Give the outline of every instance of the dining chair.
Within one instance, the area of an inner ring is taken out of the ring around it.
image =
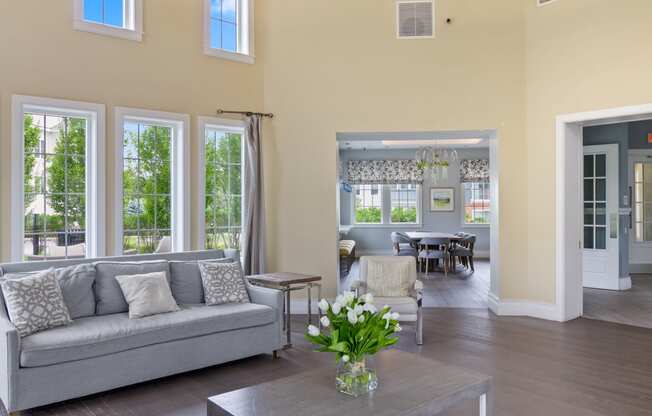
[[[466,234],[462,240],[457,244],[451,248],[450,253],[453,270],[456,266],[456,258],[459,259],[460,263],[467,268],[471,268],[472,272],[474,272],[474,246],[477,238],[476,235]]]
[[[417,257],[417,251],[414,243],[412,239],[404,233],[400,232],[392,232],[390,237],[392,242],[393,248],[393,255],[398,256],[406,256]]]
[[[425,272],[428,277],[428,264],[430,260],[437,262],[442,259],[445,276],[447,276],[448,270],[449,255],[450,239],[446,238],[424,238],[419,241],[418,246],[418,259],[420,264],[425,263]]]

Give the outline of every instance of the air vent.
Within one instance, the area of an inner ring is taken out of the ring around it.
[[[397,1],[397,35],[399,39],[422,38],[430,38],[434,36],[434,5],[432,0],[428,1],[420,0],[407,0],[405,1]]]
[[[537,2],[537,6],[541,7],[544,6],[548,5],[556,1],[557,0],[536,0]]]

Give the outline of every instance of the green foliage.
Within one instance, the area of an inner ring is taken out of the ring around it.
[[[40,129],[33,124],[33,117],[30,115],[25,115],[24,120],[24,182],[25,206],[30,205],[34,200],[34,194],[35,188],[34,179],[32,175],[34,167],[36,163],[36,154],[39,150],[40,140]]]
[[[355,213],[355,219],[357,223],[380,223],[382,217],[381,208],[356,208]]]
[[[399,339],[394,334],[400,330],[397,319],[399,315],[391,313],[390,308],[386,307],[379,311],[374,308],[369,309],[363,307],[367,303],[363,297],[359,298],[349,292],[338,297],[335,303],[329,306],[324,315],[328,318],[329,324],[325,331],[316,335],[304,334],[307,339],[318,346],[317,352],[334,352],[338,360],[344,359],[345,361],[356,362],[368,355],[372,355],[396,343]],[[348,315],[352,313],[356,315],[357,322],[352,323]],[[342,308],[335,314],[333,310],[336,303]],[[360,313],[355,313],[356,307],[364,310]]]
[[[391,221],[394,223],[417,223],[417,212],[416,207],[408,208],[398,207],[394,207],[391,212]]]

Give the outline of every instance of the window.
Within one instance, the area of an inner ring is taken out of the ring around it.
[[[606,210],[607,206],[606,195],[606,154],[586,154],[584,157],[584,229],[584,249],[606,249]]]
[[[140,41],[142,38],[142,0],[74,0],[74,28],[78,30],[91,32],[105,35]]]
[[[634,162],[634,220],[635,242],[652,242],[652,163],[646,162]]]
[[[204,0],[205,4],[204,17],[204,50],[206,54],[236,61],[248,63],[253,63],[253,0]]]
[[[117,174],[116,181],[119,191],[116,201],[116,221],[118,232],[115,251],[119,254],[136,254],[159,253],[189,249],[188,198],[188,152],[187,145],[188,119],[187,115],[121,108],[116,108],[116,130],[119,134],[117,162]]]
[[[463,225],[488,225],[490,222],[490,183],[486,181],[478,182],[462,182],[463,206]]]
[[[391,223],[417,223],[418,216],[417,215],[417,186],[413,184],[399,184],[397,185],[387,185],[390,187],[391,201]]]
[[[420,185],[408,184],[381,185],[375,184],[361,184],[353,186],[353,195],[352,214],[353,222],[357,224],[369,225],[378,224],[418,224],[420,220]]]
[[[104,256],[103,181],[103,165],[98,156],[103,154],[104,107],[100,105],[22,96],[13,96],[13,128],[14,152],[12,202],[14,212],[23,214],[13,215],[12,232],[12,260],[17,261],[30,261]]]

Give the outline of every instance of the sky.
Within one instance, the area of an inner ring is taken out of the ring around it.
[[[102,23],[109,25],[120,27],[124,27],[124,5],[123,0],[84,0],[84,19],[90,21]]]

